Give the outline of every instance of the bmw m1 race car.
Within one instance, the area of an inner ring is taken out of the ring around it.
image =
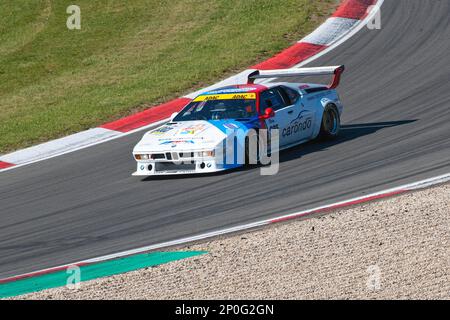
[[[205,173],[215,172],[235,168],[249,163],[253,159],[260,159],[263,153],[267,155],[306,142],[319,136],[334,138],[339,134],[340,122],[343,106],[335,89],[339,83],[344,66],[304,68],[281,70],[254,71],[249,75],[247,84],[233,85],[202,93],[194,99],[178,113],[173,114],[169,122],[145,134],[133,150],[134,157],[137,162],[137,170],[133,175],[139,176]],[[256,79],[285,78],[314,75],[333,75],[333,81],[329,86],[318,84],[283,82],[271,82],[263,84],[255,84]],[[258,141],[255,155],[250,158],[251,144],[256,131]],[[267,131],[266,135],[258,134],[262,131]]]

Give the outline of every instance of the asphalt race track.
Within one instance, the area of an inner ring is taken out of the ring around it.
[[[0,278],[166,241],[307,209],[450,172],[450,28],[449,24],[450,0],[386,0],[381,8],[382,30],[364,29],[342,45],[314,62],[311,66],[345,64],[347,68],[339,92],[346,108],[343,118],[344,129],[339,140],[332,142],[314,142],[281,153],[280,172],[274,176],[261,176],[258,167],[207,176],[140,179],[130,175],[136,168],[130,151],[144,132],[131,135],[80,151],[5,172],[0,174]]]

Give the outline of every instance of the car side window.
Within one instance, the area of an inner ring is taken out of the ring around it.
[[[265,91],[261,93],[260,98],[260,107],[261,113],[265,113],[266,108],[271,108],[275,111],[276,111],[283,108],[287,105],[286,104],[277,88],[273,88]]]
[[[283,95],[287,101],[288,106],[289,105],[292,105],[296,103],[300,97],[300,94],[296,91],[288,87],[283,86],[279,88],[281,89],[281,90],[284,95]]]

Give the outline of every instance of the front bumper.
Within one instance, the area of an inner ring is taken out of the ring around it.
[[[131,175],[135,176],[169,175],[192,174],[209,173],[222,171],[229,168],[216,163],[215,159],[197,159],[199,160],[183,161],[185,162],[177,161],[154,161],[150,160],[140,161],[137,162],[137,171]]]

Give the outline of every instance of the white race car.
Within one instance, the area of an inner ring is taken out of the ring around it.
[[[249,76],[247,84],[229,86],[203,93],[194,99],[178,113],[173,114],[169,122],[145,134],[133,150],[134,157],[137,162],[137,171],[132,175],[141,176],[204,173],[216,172],[238,167],[249,163],[249,142],[251,133],[267,130],[266,147],[264,151],[268,153],[273,152],[271,134],[277,129],[278,145],[279,150],[285,149],[306,142],[319,136],[334,138],[340,133],[340,117],[343,110],[343,106],[335,89],[339,83],[344,66],[333,67],[304,68],[281,70],[254,71]],[[333,75],[333,80],[329,86],[318,84],[283,82],[255,84],[255,79],[268,78],[281,78],[313,75]],[[259,158],[263,149],[259,146],[256,157]]]

